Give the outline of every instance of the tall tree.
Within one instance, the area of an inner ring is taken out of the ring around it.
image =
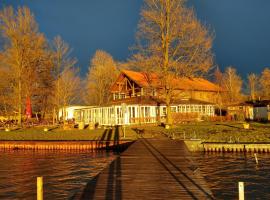
[[[241,96],[242,84],[243,82],[241,78],[237,73],[236,69],[232,67],[227,67],[223,76],[223,83],[224,87],[227,92],[228,96],[227,97],[227,103],[233,103],[238,102],[241,100],[242,94]]]
[[[259,78],[256,74],[252,73],[248,75],[248,82],[249,90],[250,98],[252,101],[256,100],[258,93]]]
[[[55,117],[56,115],[58,121],[59,121],[58,117],[59,115],[55,113],[59,113],[59,109],[64,106],[62,101],[63,95],[62,90],[67,86],[63,85],[66,83],[62,80],[62,76],[70,76],[70,70],[74,70],[75,65],[77,62],[76,58],[71,57],[71,55],[70,55],[72,51],[67,43],[65,41],[64,42],[60,36],[56,36],[58,37],[55,37],[52,44],[53,64],[53,76],[54,82],[53,80],[54,86],[53,95],[52,99],[54,107],[54,112],[53,116]]]
[[[53,109],[52,106],[53,108],[52,102],[50,101],[53,95],[54,85],[53,72],[52,74],[53,66],[53,56],[49,48],[48,49],[46,57],[47,58],[43,61],[43,65],[38,69],[38,79],[36,83],[36,90],[34,95],[33,100],[34,109],[36,113],[40,113],[41,119],[44,119],[48,117],[48,113],[49,115]]]
[[[214,72],[215,83],[219,86],[217,103],[219,108],[219,113],[221,117],[222,113],[223,99],[223,91],[221,91],[221,90],[223,86],[222,84],[223,80],[223,74],[220,70],[218,66]]]
[[[115,61],[113,59],[111,55],[106,52],[101,50],[97,50],[91,61],[87,77],[87,86],[88,90],[87,95],[87,99],[88,103],[99,105],[105,104],[109,102],[111,97],[109,89],[112,84],[115,80],[117,78],[118,72]]]
[[[0,53],[0,94],[0,115],[8,117],[10,114],[11,116],[13,106],[15,105],[14,101],[14,97],[12,95],[12,86],[11,88],[12,82],[10,69],[5,66],[2,61],[3,61],[3,55]]]
[[[260,82],[262,90],[263,96],[263,98],[268,99],[270,99],[270,68],[265,68],[262,73],[261,75]]]
[[[66,122],[66,107],[71,104],[75,102],[76,99],[80,97],[81,87],[81,81],[78,75],[78,69],[77,69],[73,67],[72,68],[66,69],[61,75],[58,81],[60,87],[58,93],[61,98],[59,103],[63,109],[63,119],[64,125]]]
[[[13,91],[16,97],[17,101],[18,123],[21,126],[23,107],[26,97],[31,98],[31,97],[36,86],[36,84],[34,84],[38,78],[37,74],[37,70],[42,63],[45,50],[46,46],[46,40],[43,34],[39,32],[37,23],[36,22],[34,16],[27,7],[19,7],[16,12],[12,7],[8,7],[3,9],[0,13],[0,28],[5,40],[4,57],[4,61],[5,65],[11,69],[12,73],[12,79]]]
[[[141,70],[146,71],[153,71],[160,76],[161,83],[165,96],[164,98],[167,106],[167,124],[172,124],[171,109],[171,104],[175,87],[171,80],[174,78],[179,76],[186,77],[198,76],[203,72],[207,72],[212,65],[213,59],[211,50],[212,44],[212,36],[209,34],[208,29],[197,20],[193,10],[186,7],[184,0],[145,0],[141,12],[141,18],[138,25],[137,40],[137,45],[135,48],[135,53],[131,59],[131,62],[141,67]]]

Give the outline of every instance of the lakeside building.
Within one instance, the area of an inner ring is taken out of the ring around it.
[[[227,106],[227,114],[231,116],[235,120],[246,120],[244,119],[250,120],[254,120],[254,104],[251,102],[242,102],[233,104]]]
[[[59,119],[62,119],[64,116],[65,113],[65,120],[71,120],[75,119],[75,111],[78,110],[82,110],[91,108],[94,106],[89,106],[73,105],[69,105],[71,106],[67,106],[64,110],[64,108],[60,108],[59,111],[58,115]]]
[[[255,102],[254,105],[253,114],[254,112],[254,120],[259,121],[270,121],[270,100],[263,100],[261,101]]]
[[[163,90],[161,84],[162,82],[156,74],[123,70],[118,77],[110,89],[113,100],[107,105],[97,107],[79,108],[74,110],[74,117],[76,122],[80,122],[82,121],[86,124],[92,123],[102,125],[129,125],[151,123],[160,123],[165,122],[166,114],[166,105],[164,99]],[[172,83],[175,87],[171,107],[174,118],[181,121],[200,120],[205,117],[211,117],[215,115],[215,107],[218,97],[218,93],[222,91],[220,87],[209,81],[202,78],[172,78]]]
[[[230,114],[236,120],[245,120],[264,121],[270,121],[270,100],[261,100],[259,101],[248,101],[230,105],[227,108],[229,116]]]

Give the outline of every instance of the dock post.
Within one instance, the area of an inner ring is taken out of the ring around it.
[[[43,200],[43,177],[37,177],[37,200]]]
[[[239,200],[244,200],[244,182],[238,182],[239,190]]]
[[[258,165],[258,160],[257,155],[258,154],[254,153],[255,160],[257,165]]]

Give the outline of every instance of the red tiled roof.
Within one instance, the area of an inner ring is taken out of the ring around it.
[[[184,90],[207,91],[211,91],[215,92],[222,91],[224,90],[215,84],[205,79],[201,78],[176,78],[172,80],[173,85],[177,86],[176,87],[175,89]],[[121,81],[125,76],[129,78],[129,79],[133,81],[141,87],[146,88],[152,86],[156,86],[160,85],[160,81],[157,75],[153,73],[149,74],[144,72],[138,72],[126,70],[122,70],[122,71],[117,80],[114,84],[111,89],[113,91],[117,91],[116,83]]]
[[[152,73],[151,74],[143,72],[139,72],[126,70],[122,70],[123,75],[124,74],[140,86],[143,87],[149,87],[151,83],[152,84],[156,83],[158,79],[157,75]]]

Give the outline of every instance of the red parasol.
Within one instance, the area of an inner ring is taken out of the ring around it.
[[[30,97],[27,97],[26,102],[26,116],[28,119],[32,117],[32,110],[31,105],[31,101]]]

